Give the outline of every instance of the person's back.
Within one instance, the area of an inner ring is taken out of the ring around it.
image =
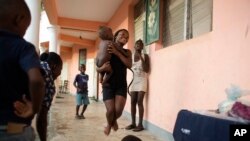
[[[99,67],[103,65],[103,64],[111,59],[111,55],[108,51],[107,48],[108,50],[108,44],[112,42],[113,38],[112,29],[108,27],[102,26],[99,29],[99,37],[100,39],[99,48],[96,59],[96,65]]]
[[[96,59],[96,63],[97,67],[101,67],[104,63],[110,61],[111,57],[111,55],[108,51],[109,44],[112,43],[113,37],[112,29],[108,27],[104,26],[100,26],[99,31],[99,39],[100,37],[99,49],[97,53]],[[109,79],[112,73],[112,70],[108,71],[110,72],[106,72],[100,73],[100,83],[103,83],[101,84],[106,85],[107,80]]]
[[[32,128],[30,125],[34,115],[39,110],[43,95],[44,95],[44,89],[43,80],[39,68],[40,67],[38,55],[35,50],[34,46],[23,39],[26,30],[30,22],[31,17],[28,8],[26,4],[23,0],[0,0],[1,5],[0,6],[0,128],[0,140],[2,141],[21,140],[21,138],[28,140],[34,140],[33,136],[34,136]],[[27,113],[26,112],[21,113],[17,113],[15,108],[15,102],[18,101],[26,102],[24,96],[32,102],[32,108],[31,112]]]

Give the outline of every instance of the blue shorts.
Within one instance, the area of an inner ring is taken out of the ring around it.
[[[89,101],[88,94],[84,94],[78,93],[76,95],[76,104],[79,105],[88,105],[89,103]]]

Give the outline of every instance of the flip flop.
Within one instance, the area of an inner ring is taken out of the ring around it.
[[[124,128],[127,130],[130,130],[135,128],[136,126],[132,124]]]
[[[81,119],[85,119],[85,116],[81,115],[78,117]]]
[[[138,127],[138,126],[133,129],[134,132],[138,132],[144,130],[144,128],[142,127]]]

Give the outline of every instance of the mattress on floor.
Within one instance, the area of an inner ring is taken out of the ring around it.
[[[194,112],[187,110],[181,110],[178,114],[173,133],[173,138],[174,136],[175,141],[229,141],[230,133],[230,125],[231,125],[246,124],[244,123],[236,120],[230,117],[223,116],[212,112]]]

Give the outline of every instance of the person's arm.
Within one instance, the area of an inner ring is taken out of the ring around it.
[[[31,93],[32,109],[34,114],[38,112],[40,109],[40,107],[42,103],[45,92],[45,88],[44,81],[40,72],[40,69],[38,68],[32,68],[29,70],[28,71],[29,85],[30,95]]]
[[[76,80],[78,75],[77,74],[74,80],[73,84],[76,89],[78,89],[77,85],[77,81]]]
[[[149,56],[146,54],[140,54],[140,58],[142,62],[143,71],[147,73],[149,72]],[[141,56],[144,55],[144,58]]]
[[[105,72],[110,72],[111,70],[111,66],[109,61],[107,62],[106,62],[100,67],[96,66],[96,71],[100,73]]]
[[[24,94],[23,96],[23,102],[19,101],[14,102],[14,106],[15,110],[14,113],[18,116],[24,118],[26,118],[32,116],[34,114],[32,109],[32,105],[31,101],[27,100]]]
[[[40,109],[40,105],[41,107],[42,103],[45,93],[45,83],[40,70],[40,63],[39,58],[34,46],[32,44],[28,43],[23,43],[25,44],[20,44],[19,60],[19,64],[21,68],[25,71],[28,77],[28,84],[30,100],[31,101],[33,114],[36,114]]]
[[[120,51],[119,52],[113,44],[109,44],[109,48],[108,49],[109,53],[112,53],[121,59],[121,60],[127,68],[131,68],[132,66],[132,54],[130,50],[128,48],[127,51],[127,57],[123,55]]]

